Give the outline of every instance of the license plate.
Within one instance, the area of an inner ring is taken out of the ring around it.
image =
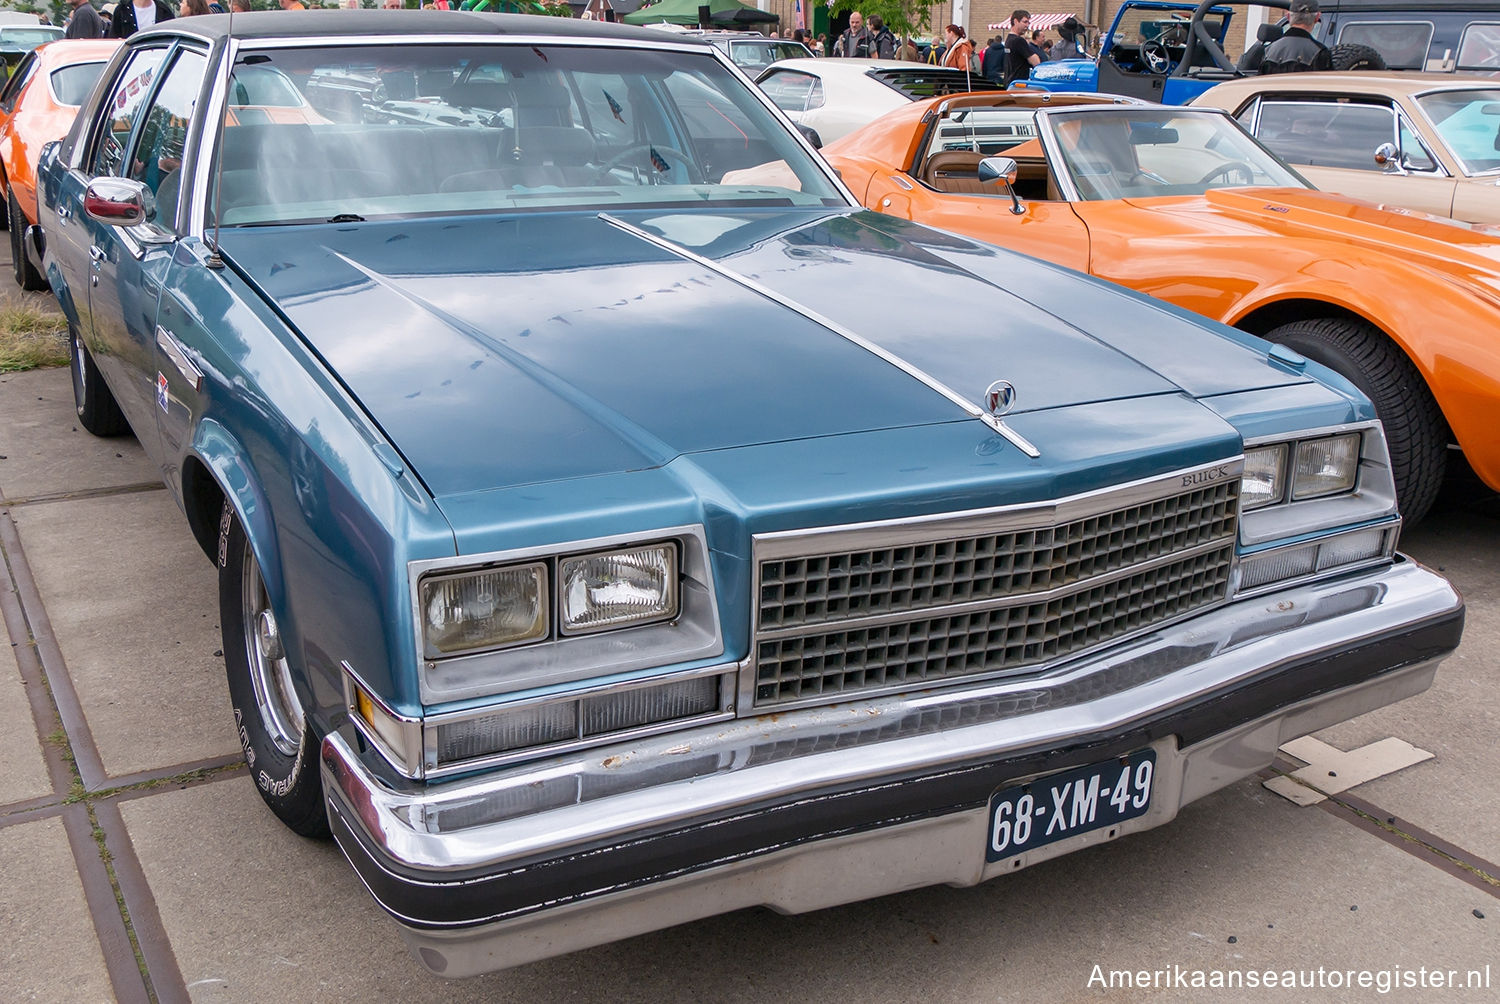
[[[991,862],[1011,857],[1064,838],[1110,826],[1147,813],[1153,788],[1155,751],[1147,749],[1124,758],[1045,777],[995,793],[990,800],[986,859]]]

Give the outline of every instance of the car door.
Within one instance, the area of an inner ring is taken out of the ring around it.
[[[1259,140],[1320,189],[1370,201],[1452,217],[1457,182],[1442,169],[1406,119],[1386,100],[1337,101],[1335,95],[1263,99],[1247,124]],[[1375,150],[1386,143],[1396,146],[1402,171],[1388,170],[1375,162]]]
[[[143,183],[158,201],[156,218],[129,229],[89,220],[91,276],[89,293],[96,361],[103,355],[111,359],[115,376],[110,385],[129,387],[125,395],[115,394],[148,454],[158,456],[155,415],[162,404],[164,388],[159,368],[156,331],[158,298],[176,243],[176,207],[185,136],[204,77],[206,59],[201,52],[182,47],[166,59],[164,73],[153,67],[150,80],[141,80],[140,92],[148,97],[131,103],[133,79],[120,79],[130,113],[129,133],[117,158],[112,151],[98,164],[109,174]],[[112,125],[101,146],[101,153],[113,150],[119,131]]]

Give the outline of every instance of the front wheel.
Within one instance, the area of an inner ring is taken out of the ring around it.
[[[1419,372],[1399,347],[1377,329],[1361,322],[1338,318],[1322,318],[1294,322],[1274,329],[1264,337],[1279,342],[1340,373],[1371,399],[1384,426],[1401,513],[1408,524],[1415,524],[1428,512],[1440,491],[1446,467],[1448,436],[1445,418]]]
[[[329,833],[318,770],[318,741],[309,724],[294,685],[291,666],[261,572],[242,527],[227,501],[221,513],[219,545],[219,584],[222,633],[229,691],[236,727],[245,758],[262,799],[288,828],[304,836],[317,837]]]

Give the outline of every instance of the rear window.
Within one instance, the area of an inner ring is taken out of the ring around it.
[[[71,106],[80,106],[98,79],[105,65],[102,61],[76,64],[55,69],[50,76],[50,83],[55,98],[59,104]]]
[[[1425,68],[1434,30],[1432,22],[1415,21],[1365,22],[1346,24],[1341,28],[1338,39],[1339,44],[1357,44],[1371,47],[1380,53],[1389,69],[1420,70]]]

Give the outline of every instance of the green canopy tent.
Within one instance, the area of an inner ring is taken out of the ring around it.
[[[621,20],[625,23],[633,25],[647,25],[665,23],[694,26],[698,25],[698,9],[701,4],[710,8],[710,22],[716,27],[724,27],[779,21],[779,16],[733,0],[661,0],[659,2],[626,15]]]

